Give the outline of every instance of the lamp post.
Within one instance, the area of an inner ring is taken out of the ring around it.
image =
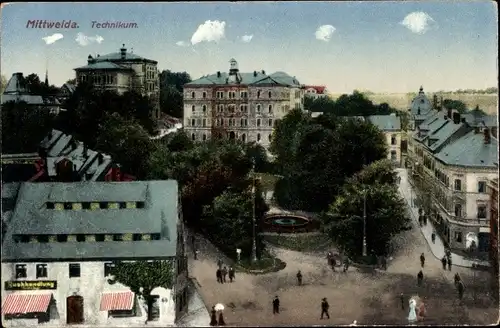
[[[253,229],[252,248],[252,262],[256,262],[257,261],[256,240],[256,216],[255,201],[256,203],[255,196],[255,171],[254,173],[255,165],[255,160],[252,160],[252,168],[251,172],[252,180],[252,225]]]
[[[363,194],[363,247],[362,252],[363,256],[366,256],[367,254],[366,234],[366,189],[364,189]]]

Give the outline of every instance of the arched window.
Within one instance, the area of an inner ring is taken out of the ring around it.
[[[206,98],[207,94],[206,92],[203,92],[202,97],[205,98]]]
[[[193,132],[191,136],[193,141],[197,140],[196,139],[196,136]]]
[[[268,109],[270,114],[271,113],[273,112],[273,108],[272,105],[269,105]]]
[[[192,112],[195,112],[195,105],[193,105],[192,108]]]
[[[272,96],[272,94],[270,90],[268,93],[268,97],[271,98]]]
[[[207,112],[206,111],[206,105],[203,105],[202,108],[203,113]]]
[[[195,92],[192,92],[191,94],[191,98],[193,98],[194,100],[195,96]]]
[[[261,105],[259,103],[256,108],[258,114],[259,112],[260,114],[261,109]]]
[[[260,142],[261,138],[261,136],[259,132],[257,135],[257,142]]]
[[[269,133],[268,138],[269,142],[273,141],[272,140],[272,135],[270,134]]]
[[[242,126],[243,128],[244,124],[244,120],[242,117],[240,120],[240,126]]]
[[[260,127],[261,123],[261,120],[259,119],[257,119],[257,127]]]
[[[257,98],[260,98],[261,93],[260,89],[257,93]]]
[[[241,137],[242,141],[245,142],[246,140],[246,134],[243,133]]]

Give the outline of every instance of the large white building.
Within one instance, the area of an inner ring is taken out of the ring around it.
[[[251,73],[239,73],[237,60],[231,59],[229,73],[221,72],[205,76],[184,85],[184,128],[188,135],[195,141],[202,141],[212,138],[220,138],[225,137],[249,142],[256,141],[265,147],[269,146],[272,136],[273,128],[278,120],[282,119],[291,109],[303,107],[304,91],[298,80],[284,72],[277,72],[269,75],[262,71],[255,71]]]
[[[112,90],[121,94],[127,91],[133,90],[142,95],[149,97],[154,107],[153,117],[160,118],[159,96],[159,73],[157,67],[157,61],[141,57],[129,51],[123,45],[118,52],[96,57],[88,56],[88,62],[86,66],[75,68],[77,85],[82,82],[91,82],[95,86],[103,90]]]
[[[4,327],[25,326],[58,326],[75,325],[116,327],[143,326],[147,318],[146,301],[118,281],[112,281],[111,270],[117,261],[171,261],[174,268],[174,280],[171,286],[159,286],[153,290],[152,295],[158,295],[153,304],[154,321],[150,325],[172,326],[181,315],[187,311],[187,261],[184,254],[185,246],[177,183],[170,181],[128,182],[21,183],[2,246],[2,323]]]
[[[367,116],[366,119],[371,123],[377,127],[384,135],[388,149],[388,158],[394,165],[399,166],[401,163],[401,139],[402,135],[401,124],[401,118],[395,114],[389,115],[375,115]]]

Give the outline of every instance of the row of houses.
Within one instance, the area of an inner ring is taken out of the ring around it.
[[[490,222],[493,218],[491,212],[493,201],[487,187],[493,179],[498,179],[498,155],[497,120],[495,116],[480,114],[473,111],[463,114],[451,109],[445,109],[435,100],[431,102],[420,87],[420,92],[413,100],[409,110],[411,131],[408,137],[408,156],[405,164],[410,170],[411,181],[416,188],[421,208],[435,223],[438,232],[453,251],[471,251],[471,245],[476,257],[489,253],[492,244],[490,239],[493,227]]]

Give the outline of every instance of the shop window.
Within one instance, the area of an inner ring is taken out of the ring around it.
[[[48,276],[47,269],[47,264],[37,264],[36,267],[36,278],[45,278]]]
[[[72,203],[72,210],[82,210],[82,203]]]
[[[81,275],[81,271],[80,264],[78,263],[70,263],[69,266],[69,277],[72,278],[80,277]]]
[[[90,209],[92,210],[96,210],[100,209],[100,204],[98,203],[91,203]]]
[[[462,241],[462,232],[456,231],[455,234],[455,241],[459,243],[463,242]]]
[[[136,208],[136,202],[127,202],[126,204],[126,208],[131,209]]]
[[[60,203],[55,203],[54,207],[56,207],[53,209],[58,210],[64,210],[64,204]]]
[[[27,265],[25,264],[17,264],[15,265],[16,279],[23,278],[27,278]]]

